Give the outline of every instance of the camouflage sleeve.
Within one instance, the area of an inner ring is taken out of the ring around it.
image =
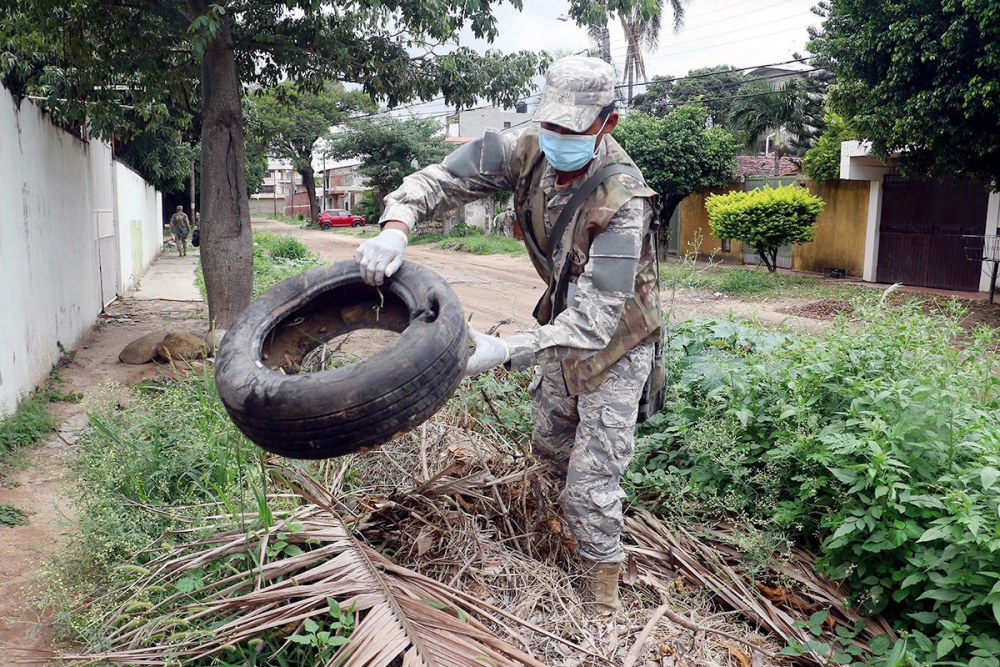
[[[385,198],[385,208],[379,224],[391,220],[403,221],[412,230],[416,223],[501,190],[513,190],[513,180],[510,166],[514,148],[523,130],[516,132],[487,131],[482,138],[469,142],[449,155],[442,163],[430,166],[406,177],[400,187]]]
[[[573,350],[601,350],[607,346],[619,322],[625,303],[634,293],[643,238],[652,221],[653,208],[645,198],[633,198],[617,212],[606,229],[594,240],[588,262],[576,285],[575,299],[570,299],[570,307],[557,316],[554,322],[525,333],[505,338],[511,353],[509,368],[523,370],[533,365],[560,360]]]

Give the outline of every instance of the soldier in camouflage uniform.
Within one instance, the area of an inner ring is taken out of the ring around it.
[[[190,232],[190,225],[188,216],[183,212],[183,207],[179,205],[169,222],[172,234],[178,249],[180,256],[186,256],[187,238]]]
[[[536,368],[530,388],[534,424],[532,450],[566,475],[560,503],[584,561],[588,584],[599,612],[613,612],[618,606],[618,578],[624,555],[620,542],[623,525],[620,478],[632,458],[638,405],[651,365],[662,321],[653,244],[656,196],[642,181],[636,167],[610,134],[619,119],[614,110],[614,73],[611,66],[596,58],[570,57],[555,62],[548,72],[535,124],[509,132],[489,132],[451,154],[442,164],[430,166],[405,178],[402,186],[386,198],[382,234],[361,244],[355,256],[365,281],[377,285],[400,267],[409,233],[418,221],[501,190],[514,190],[515,214],[533,264],[548,287],[534,313],[540,327],[504,339],[469,330],[476,349],[466,365],[470,376],[504,363],[508,369]],[[560,213],[587,178],[611,165],[621,165],[633,171],[608,177],[581,203],[560,238],[552,238]]]

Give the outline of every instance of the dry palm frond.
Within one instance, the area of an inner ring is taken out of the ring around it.
[[[474,616],[490,613],[471,596],[396,565],[352,536],[334,508],[338,501],[304,472],[282,468],[278,474],[296,494],[309,503],[277,519],[273,526],[249,532],[238,530],[222,532],[184,546],[153,561],[145,583],[121,607],[104,629],[107,644],[123,648],[110,652],[62,656],[70,660],[94,659],[140,665],[159,665],[170,661],[199,659],[270,631],[296,632],[307,618],[326,616],[330,597],[359,616],[349,642],[340,648],[329,663],[344,667],[384,666],[399,658],[405,666],[479,667],[483,665],[543,667],[543,663],[499,638]],[[263,562],[269,544],[280,538],[287,543],[313,547],[264,563],[254,572],[237,572],[192,591],[175,593],[152,607],[130,612],[140,600],[141,590],[153,585],[163,585],[234,554],[258,554]],[[213,628],[210,632],[185,631],[195,620]],[[187,595],[198,598],[198,603],[182,604]],[[156,624],[148,622],[155,616],[161,620]]]
[[[697,539],[681,526],[669,530],[664,522],[643,510],[636,510],[627,519],[627,532],[638,544],[629,548],[642,568],[665,579],[680,577],[697,586],[706,588],[726,607],[737,610],[786,642],[803,645],[809,640],[832,640],[835,636],[832,631],[837,625],[851,629],[859,621],[864,621],[864,628],[851,642],[867,651],[867,642],[876,635],[885,634],[894,640],[896,636],[888,622],[881,616],[863,617],[844,603],[849,593],[845,587],[816,574],[814,557],[804,550],[794,549],[788,562],[776,573],[795,583],[795,588],[754,583],[739,573],[740,552],[729,543],[726,527],[720,527]],[[810,614],[821,610],[829,611],[829,623],[823,635],[815,638],[808,630],[796,625],[796,621],[809,618]],[[813,651],[794,659],[804,664],[827,665],[828,659]]]

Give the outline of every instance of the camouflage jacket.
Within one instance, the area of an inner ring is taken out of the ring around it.
[[[188,216],[182,212],[177,212],[171,217],[169,222],[172,233],[176,235],[186,237],[190,230],[190,225]]]
[[[510,367],[523,370],[534,364],[561,360],[568,391],[574,394],[595,389],[606,375],[609,367],[635,345],[657,339],[661,323],[651,228],[654,223],[655,194],[640,181],[624,174],[612,177],[582,204],[559,245],[573,239],[573,251],[558,249],[556,270],[549,273],[546,259],[538,254],[548,248],[547,236],[541,248],[527,243],[531,261],[548,287],[534,314],[541,327],[505,339],[511,351]],[[402,186],[386,198],[382,221],[400,220],[412,229],[418,221],[501,190],[515,191],[515,214],[523,232],[530,228],[539,236],[548,234],[575,190],[591,175],[606,165],[632,161],[611,137],[605,137],[586,173],[566,186],[556,188],[556,173],[543,157],[538,146],[536,126],[523,131],[501,133],[493,131],[453,152],[442,164],[433,165],[405,178]],[[565,270],[564,294],[556,294],[556,284]]]

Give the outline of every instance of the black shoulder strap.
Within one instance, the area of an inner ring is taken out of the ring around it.
[[[562,211],[552,231],[548,236],[547,243],[547,259],[550,272],[554,270],[554,252],[576,210],[581,206],[585,199],[591,195],[602,183],[610,177],[622,173],[632,175],[640,180],[644,180],[638,169],[629,165],[621,164],[614,164],[603,168],[588,178],[572,196]]]

